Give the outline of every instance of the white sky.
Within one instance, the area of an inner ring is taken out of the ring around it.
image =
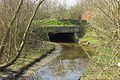
[[[76,0],[66,0],[66,4],[69,6],[74,5],[76,2]],[[64,2],[64,0],[59,0],[62,2]]]
[[[72,5],[76,3],[76,0],[66,0],[68,5]]]
[[[74,5],[76,3],[76,0],[66,0],[66,4],[67,4],[67,6],[71,6]],[[63,3],[65,0],[56,0],[60,2]],[[31,0],[34,1],[34,0]],[[35,1],[36,1],[36,0]],[[38,0],[39,1],[39,0]],[[47,0],[46,1],[47,1]]]

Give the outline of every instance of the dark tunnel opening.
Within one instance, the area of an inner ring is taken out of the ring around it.
[[[77,36],[75,32],[70,32],[72,33],[48,33],[49,38],[51,42],[56,42],[69,43],[77,43],[78,41],[78,40]]]

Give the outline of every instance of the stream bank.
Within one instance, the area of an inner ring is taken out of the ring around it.
[[[15,74],[9,75],[11,76],[7,79],[7,77],[5,80],[10,80],[11,77],[11,80],[17,80],[15,79],[22,80],[55,80],[53,79],[58,80],[78,80],[82,75],[86,66],[87,64],[88,66],[88,57],[85,52],[81,45],[77,43],[53,43],[51,44],[55,45],[55,49],[54,47],[35,60],[29,64],[23,67],[18,70],[17,69],[17,74],[15,71]],[[60,79],[57,79],[58,78]]]
[[[60,53],[58,53],[52,54],[47,57],[42,61],[38,63],[32,67],[25,73],[22,78],[18,80],[76,80],[80,79],[80,78],[82,75],[84,71],[85,66],[88,65],[87,63],[89,59],[88,58],[88,57],[85,52],[79,44],[75,43],[59,43],[60,47],[61,45],[61,49]],[[48,64],[45,64],[46,62]],[[43,66],[44,63],[45,65]],[[58,48],[59,50],[59,47]]]
[[[0,76],[1,78],[0,79],[3,80],[16,80],[16,78],[21,77],[19,76],[25,73],[23,72],[27,72],[25,71],[29,70],[30,66],[31,67],[38,62],[39,62],[46,57],[51,54],[55,51],[56,51],[57,47],[56,49],[56,45],[50,42],[51,43],[47,42],[46,47],[42,50],[37,50],[30,52],[26,53],[27,55],[27,56],[24,61],[21,61],[23,62],[19,61],[21,58],[18,59],[16,63],[11,66],[7,69],[3,71],[0,72]],[[18,64],[18,61],[19,63],[22,62],[20,63],[22,64]],[[23,64],[24,62],[24,66]]]

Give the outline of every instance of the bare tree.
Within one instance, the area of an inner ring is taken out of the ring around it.
[[[28,21],[28,25],[27,25],[26,29],[23,35],[23,37],[21,42],[19,48],[17,48],[17,52],[16,51],[17,55],[15,56],[15,58],[13,58],[13,60],[10,61],[11,61],[6,64],[0,67],[0,70],[2,70],[12,65],[19,57],[24,47],[25,44],[25,41],[32,23],[33,20],[37,11],[40,5],[44,2],[44,0],[39,0],[39,2],[37,3],[38,5],[37,5],[36,9],[34,11],[29,21]],[[12,23],[10,23],[10,26],[12,26],[14,21],[15,21],[15,19],[17,16],[19,12],[23,2],[23,0],[20,1],[20,4],[19,4],[16,12],[15,15],[13,16]],[[7,32],[10,32],[9,27]],[[2,42],[3,45],[3,42]],[[10,27],[11,28],[11,27]]]
[[[119,72],[118,68],[116,68],[112,66],[117,64],[117,63],[120,59],[119,60],[120,52],[120,23],[119,25],[120,21],[120,0],[89,0],[89,1],[91,5],[85,7],[89,7],[90,10],[92,15],[92,19],[89,21],[92,27],[92,29],[95,33],[97,37],[96,38],[100,43],[98,48],[100,53],[100,54],[93,56],[96,58],[96,62],[93,57],[92,59],[94,64],[98,66],[96,67],[97,66],[92,66],[94,69],[95,71],[95,67],[96,68],[101,70],[98,72],[94,72],[97,73],[97,76],[95,73],[94,76],[96,76],[95,79],[103,78],[103,75],[103,74],[107,75],[104,77],[104,79],[117,79],[115,80],[119,79],[118,73],[116,72]],[[110,73],[114,72],[115,73],[111,75],[108,71],[110,71]],[[89,73],[91,71],[90,69]],[[91,77],[88,78],[91,79]],[[101,66],[98,65],[100,64]],[[111,69],[112,71],[109,70]],[[104,59],[103,57],[104,55]]]
[[[5,25],[9,27],[8,28],[6,31],[6,33],[1,43],[0,48],[0,58],[1,58],[5,49],[5,47],[8,41],[10,34],[11,27],[12,27],[16,19],[16,17],[17,17],[21,7],[23,3],[23,0],[20,0],[20,1],[15,14],[13,15],[12,19],[9,23],[8,26],[7,24]]]
[[[120,49],[119,45],[120,46],[119,42],[120,44],[120,33],[119,35],[120,31],[120,23],[119,25],[120,21],[120,10],[119,8],[120,4],[119,6],[120,2],[117,0],[107,0],[109,1],[103,0],[96,0],[98,1],[94,0],[94,1],[92,0],[92,2],[94,6],[94,7],[98,8],[95,10],[95,9],[93,10],[98,12],[97,13],[96,15],[93,11],[94,15],[94,21],[97,23],[95,24],[94,22],[93,27],[94,26],[93,28],[98,31],[95,32],[99,32],[96,34],[99,34],[100,38],[104,43],[105,44],[110,46],[108,47],[112,47],[110,48],[114,49],[114,51],[118,52],[118,49]],[[99,15],[101,16],[98,16]]]

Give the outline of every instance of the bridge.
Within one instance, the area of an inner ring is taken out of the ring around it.
[[[56,26],[55,25],[53,26],[36,26],[36,28],[35,29],[40,32],[44,31],[45,32],[46,32],[49,37],[49,40],[53,42],[71,42],[69,43],[74,42],[78,42],[77,34],[78,32],[82,32],[83,28],[83,27],[79,25],[75,25],[61,26],[60,25]]]
[[[80,32],[82,29],[83,28],[79,25],[70,25],[64,26],[56,25],[58,26],[52,25],[54,26],[37,26],[36,29],[40,31],[43,30],[47,32],[48,33],[63,33],[76,32]]]

